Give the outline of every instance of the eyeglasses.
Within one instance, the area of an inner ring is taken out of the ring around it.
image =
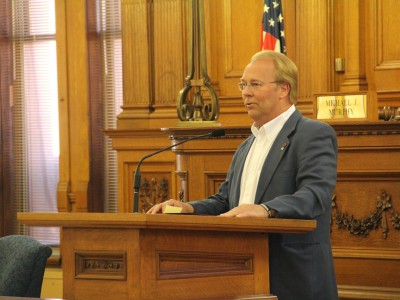
[[[240,91],[244,91],[248,86],[251,90],[256,90],[262,87],[265,83],[259,82],[251,82],[249,83],[241,82],[237,84],[239,85],[238,86]],[[281,81],[274,81],[272,82],[266,82],[269,83],[281,83]]]

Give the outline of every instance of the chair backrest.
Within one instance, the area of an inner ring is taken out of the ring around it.
[[[48,246],[42,244],[30,237],[22,235],[11,235],[0,238],[0,295],[6,296],[29,297],[40,297],[44,273],[48,257],[52,254],[52,249]]]

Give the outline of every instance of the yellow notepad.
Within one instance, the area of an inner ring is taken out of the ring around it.
[[[164,214],[176,214],[181,213],[182,209],[182,207],[174,206],[167,205],[167,207],[166,205],[163,211]]]

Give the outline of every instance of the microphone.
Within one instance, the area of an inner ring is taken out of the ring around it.
[[[157,154],[192,140],[210,136],[211,137],[220,137],[225,135],[225,130],[221,129],[218,129],[211,132],[205,134],[199,135],[194,136],[181,141],[167,147],[161,149],[142,157],[138,163],[134,176],[134,200],[133,198],[134,203],[133,212],[138,212],[139,197],[139,193],[141,178],[140,166],[144,160]]]

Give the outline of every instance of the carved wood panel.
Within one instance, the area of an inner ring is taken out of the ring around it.
[[[126,280],[126,252],[108,251],[75,251],[75,278],[79,279],[116,280]]]
[[[141,184],[139,194],[139,201],[138,212],[145,212],[153,205],[164,201],[170,198],[177,198],[176,192],[177,179],[175,173],[175,165],[172,163],[166,163],[162,168],[161,166],[153,163],[143,163],[141,170]],[[128,182],[130,183],[129,197],[128,201],[129,203],[133,201],[133,177],[137,166],[129,164],[128,172],[130,174]]]
[[[220,173],[222,172],[205,172],[206,181],[205,190],[205,194],[207,195],[211,195],[217,193],[221,184],[225,181],[226,177],[226,172]]]
[[[252,274],[254,266],[253,256],[244,254],[226,253],[216,252],[202,253],[183,251],[156,251],[157,269],[157,280],[167,279],[190,278],[200,277],[219,276],[226,276],[244,274]]]

